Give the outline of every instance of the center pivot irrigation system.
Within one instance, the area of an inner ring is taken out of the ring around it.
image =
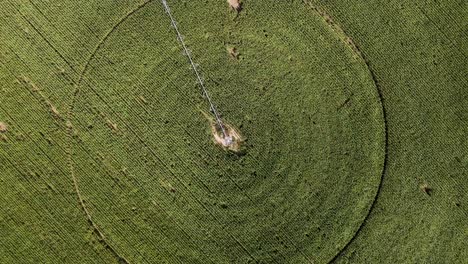
[[[225,127],[215,106],[214,105],[212,100],[207,90],[200,72],[199,71],[197,65],[194,61],[191,55],[190,51],[187,47],[184,41],[183,37],[178,28],[176,21],[172,15],[171,10],[166,0],[161,0],[166,12],[170,18],[172,26],[175,30],[178,40],[181,44],[184,52],[188,58],[191,66],[196,75],[198,83],[200,84],[203,94],[209,104],[210,110],[213,114],[216,120],[217,125],[221,131],[223,140],[222,144],[225,146],[229,146],[233,144],[234,140],[232,136],[227,132]]]

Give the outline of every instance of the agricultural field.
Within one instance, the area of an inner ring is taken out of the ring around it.
[[[90,1],[53,0],[0,0],[0,263],[349,263],[468,263],[468,87],[467,70],[468,4],[462,0],[434,1],[245,0],[233,8],[224,0],[118,0]],[[223,127],[236,132],[236,148],[229,148],[215,142]],[[215,123],[218,111],[222,125]]]

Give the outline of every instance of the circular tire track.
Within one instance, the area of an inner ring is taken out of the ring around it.
[[[377,188],[375,196],[371,203],[371,204],[367,213],[357,230],[354,234],[341,250],[334,256],[330,262],[332,262],[338,258],[355,239],[367,220],[374,206],[381,189],[383,177],[386,171],[387,153],[387,128],[384,104],[383,105],[383,100],[376,78],[364,56],[360,53],[358,48],[353,44],[351,47],[358,54],[366,65],[371,75],[378,93],[384,121],[384,132],[385,136],[384,145],[384,158],[382,171],[379,184]],[[105,35],[100,43],[96,47],[96,48],[85,65],[80,75],[79,79],[73,98],[73,102],[70,107],[69,122],[71,122],[73,115],[73,110],[77,96],[79,92],[79,87],[91,61],[95,58],[95,56],[102,46],[118,27],[131,16],[151,2],[153,2],[150,0],[139,6],[124,17]],[[103,239],[104,237],[101,232],[93,222],[92,223],[91,217],[79,193],[78,185],[76,182],[76,187],[79,198],[90,222],[91,222],[94,228],[98,230]],[[314,8],[319,15],[323,15],[318,10]],[[331,26],[335,29],[336,24]],[[340,34],[345,32],[336,32]]]
[[[380,194],[383,182],[383,180],[387,170],[388,146],[388,129],[385,105],[383,96],[376,77],[368,61],[365,56],[361,51],[359,47],[355,44],[344,30],[333,20],[331,16],[324,11],[315,6],[307,0],[303,0],[306,4],[310,5],[314,12],[323,17],[326,22],[335,30],[340,34],[342,34],[346,37],[347,43],[356,53],[360,57],[367,67],[371,75],[377,90],[380,102],[382,108],[382,112],[384,124],[384,133],[385,137],[384,144],[384,157],[380,179],[380,183],[379,184],[374,198],[365,217],[356,232],[340,251],[327,263],[332,263],[336,261],[346,250],[349,246],[357,237],[363,228],[371,213],[376,204],[376,202]]]
[[[376,204],[377,200],[380,195],[383,183],[384,178],[387,171],[388,153],[388,129],[386,113],[385,105],[383,96],[376,77],[375,74],[371,68],[367,59],[366,59],[364,54],[360,51],[359,47],[354,44],[353,45],[356,49],[369,70],[378,92],[379,99],[381,103],[384,125],[385,142],[384,143],[385,152],[381,175],[379,184],[374,198],[368,211],[367,215],[366,215],[358,229],[352,237],[346,244],[328,263],[332,263],[336,261],[346,251],[349,246],[357,237],[363,228]]]

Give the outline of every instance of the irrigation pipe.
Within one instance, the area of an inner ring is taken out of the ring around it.
[[[228,135],[225,129],[222,121],[218,113],[206,88],[203,80],[200,73],[197,68],[197,65],[195,64],[190,52],[186,45],[180,32],[177,26],[177,22],[172,15],[170,8],[168,5],[166,0],[161,0],[166,12],[170,18],[172,26],[176,32],[178,41],[181,43],[184,52],[188,58],[190,63],[191,67],[195,73],[199,84],[200,84],[203,93],[208,102],[210,107],[210,111],[214,114],[217,124],[221,130],[224,139],[227,140],[229,146],[232,142],[232,139]]]

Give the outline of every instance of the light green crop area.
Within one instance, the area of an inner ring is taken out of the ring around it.
[[[467,258],[467,166],[468,90],[466,76],[467,4],[424,1],[393,3],[386,1],[243,1],[243,9],[237,16],[225,1],[167,1],[186,43],[205,80],[205,84],[224,122],[237,129],[244,139],[241,153],[231,152],[214,143],[207,114],[210,110],[161,1],[34,1],[8,0],[0,2],[0,263],[372,263],[460,263]]]

